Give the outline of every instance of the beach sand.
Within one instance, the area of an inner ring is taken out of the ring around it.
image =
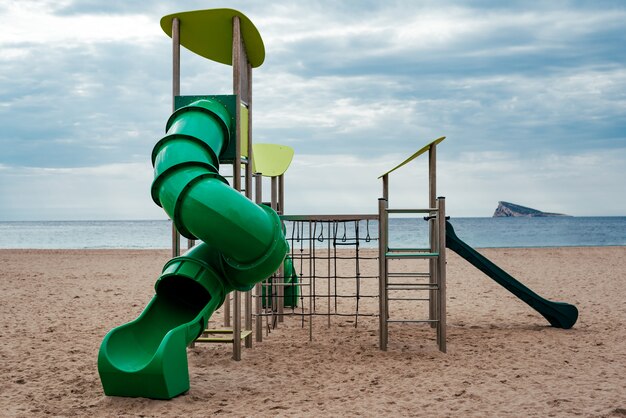
[[[252,348],[243,350],[241,362],[231,360],[231,345],[197,345],[188,351],[191,391],[170,401],[108,397],[103,394],[97,370],[97,352],[107,331],[137,317],[154,294],[153,285],[168,257],[168,251],[136,250],[0,250],[0,416],[268,416],[581,416],[626,417],[626,277],[626,247],[599,248],[487,249],[480,251],[543,297],[576,304],[581,316],[572,330],[551,329],[543,318],[455,254],[448,253],[448,354],[437,352],[434,331],[426,326],[391,324],[388,352],[378,350],[377,319],[363,317],[355,329],[353,317],[333,318],[329,329],[323,316],[315,319],[313,341],[309,341],[309,326],[301,327],[300,317],[288,318]],[[411,315],[410,308],[397,313]],[[362,274],[372,273],[370,265]]]

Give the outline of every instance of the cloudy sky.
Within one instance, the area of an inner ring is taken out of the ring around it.
[[[159,19],[165,14],[194,9],[229,7],[242,11],[254,22],[264,39],[266,62],[254,72],[254,141],[287,144],[297,152],[286,179],[288,213],[375,213],[381,185],[377,177],[434,138],[448,137],[438,148],[439,194],[446,196],[451,216],[491,216],[500,199],[544,210],[582,216],[626,214],[626,3],[619,1],[429,1],[425,0],[279,1],[187,1],[3,0],[0,4],[0,185],[0,220],[115,219],[166,219],[166,215],[151,200],[149,191],[152,174],[149,158],[152,147],[161,136],[171,108],[171,40],[160,30]],[[231,68],[182,51],[182,94],[231,94]],[[392,206],[421,206],[427,200],[426,163],[424,158],[392,175]]]

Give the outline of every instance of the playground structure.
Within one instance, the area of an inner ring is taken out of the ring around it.
[[[283,145],[252,143],[252,69],[263,64],[265,51],[259,32],[245,15],[229,8],[178,13],[161,18],[161,27],[172,40],[173,72],[173,113],[166,124],[166,135],[155,145],[152,156],[155,173],[151,192],[154,202],[163,208],[172,221],[172,256],[155,285],[155,296],[137,319],[111,330],[103,339],[98,358],[98,367],[105,394],[115,396],[134,396],[169,399],[189,390],[186,346],[198,343],[232,343],[233,360],[241,360],[241,342],[251,348],[254,335],[257,342],[287,317],[297,317],[309,327],[309,339],[313,339],[314,317],[325,317],[328,327],[332,317],[350,317],[356,327],[361,317],[378,318],[379,349],[388,350],[389,324],[423,323],[435,329],[438,349],[446,353],[446,248],[452,249],[546,317],[552,326],[570,328],[576,322],[577,310],[572,305],[544,300],[490,262],[458,238],[446,219],[445,198],[436,196],[436,149],[445,137],[434,140],[379,177],[382,181],[382,193],[376,214],[342,215],[289,215],[285,213],[284,177],[293,157],[293,150]],[[180,45],[201,56],[233,67],[233,95],[180,95]],[[389,207],[389,175],[424,154],[428,154],[428,208],[410,209]],[[423,215],[428,223],[428,248],[390,246],[389,216]],[[397,318],[392,307],[398,302],[428,306],[425,317]],[[224,328],[208,328],[212,314],[222,306]],[[358,302],[362,299],[378,299],[378,311],[363,311]],[[354,292],[342,295],[336,291],[338,280],[353,282]],[[378,275],[368,276],[360,273],[363,263],[377,264]],[[271,180],[270,202],[263,202],[263,176]],[[397,262],[415,261],[410,271],[395,268]],[[232,166],[231,185],[219,169]],[[187,237],[189,250],[182,256],[180,236]],[[354,274],[338,274],[341,265],[349,265]],[[354,301],[349,311],[341,310],[344,299]]]

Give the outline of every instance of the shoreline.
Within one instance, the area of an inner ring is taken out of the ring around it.
[[[133,247],[89,247],[81,248],[77,247],[67,248],[43,248],[21,247],[0,247],[0,252],[3,251],[153,251],[157,252],[166,251],[171,251],[171,248]],[[472,248],[478,250],[482,250],[529,249],[558,249],[562,248],[567,249],[605,248],[626,248],[626,244],[621,245],[617,244],[609,245],[568,245],[546,246],[503,246],[485,247],[477,246]],[[370,251],[377,250],[378,247],[369,247],[361,246],[360,250]],[[337,251],[350,251],[349,249],[341,248],[337,247]],[[328,248],[324,246],[320,246],[315,248],[324,250]],[[188,248],[181,248],[181,254],[188,250]]]
[[[537,248],[626,246],[622,231],[626,228],[626,217],[578,217],[564,223],[560,221],[529,221],[525,218],[510,219],[498,218],[455,218],[452,223],[460,238],[475,248]],[[171,223],[167,221],[74,221],[49,224],[45,222],[32,222],[24,225],[0,221],[0,249],[135,249],[158,250],[171,248]],[[427,246],[428,241],[427,224],[417,218],[399,218],[390,218],[389,231],[393,246]],[[370,234],[377,237],[376,222],[360,221],[361,238]],[[352,221],[345,224],[337,224],[342,234],[345,228],[349,234],[355,233]],[[323,223],[324,237],[332,237],[333,232]],[[363,240],[362,248],[374,243]],[[287,221],[288,238],[292,227]],[[181,238],[181,244],[186,247],[186,240]]]
[[[391,325],[388,352],[378,350],[377,319],[360,317],[357,329],[352,318],[332,318],[329,329],[324,318],[315,318],[313,342],[308,340],[308,327],[302,328],[300,317],[289,318],[250,349],[242,349],[242,362],[231,361],[231,345],[200,345],[188,350],[191,390],[170,401],[104,397],[95,364],[100,343],[108,330],[136,318],[154,294],[154,283],[171,254],[169,249],[0,249],[2,291],[0,295],[0,393],[0,407],[7,416],[205,416],[209,415],[240,416],[415,416],[568,416],[572,415],[618,417],[626,415],[626,340],[623,272],[626,268],[626,247],[491,248],[480,249],[487,257],[543,297],[576,304],[581,314],[578,323],[570,330],[554,329],[539,315],[452,252],[448,256],[448,354],[437,352],[433,332],[429,327]],[[220,325],[221,314],[215,315],[212,325]],[[361,274],[372,275],[371,267],[365,266]],[[398,312],[412,314],[412,308],[401,308]]]

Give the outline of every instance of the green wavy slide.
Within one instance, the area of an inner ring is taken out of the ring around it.
[[[456,253],[527,304],[539,313],[554,327],[566,329],[570,328],[576,323],[578,316],[578,309],[573,305],[563,302],[557,302],[545,299],[537,294],[479,253],[459,238],[456,234],[451,224],[446,220],[446,247],[452,250]]]
[[[152,155],[155,175],[151,192],[153,200],[165,210],[183,236],[203,241],[184,255],[170,260],[165,266],[155,285],[155,295],[137,319],[113,329],[105,337],[98,353],[98,369],[105,394],[112,396],[145,397],[159,399],[170,399],[190,389],[186,347],[204,331],[210,315],[224,302],[227,293],[234,290],[246,291],[275,272],[286,257],[288,248],[278,215],[269,207],[255,204],[230,186],[219,173],[219,157],[226,148],[231,137],[231,116],[224,106],[214,100],[199,100],[174,112],[167,122],[166,134],[155,146]]]

